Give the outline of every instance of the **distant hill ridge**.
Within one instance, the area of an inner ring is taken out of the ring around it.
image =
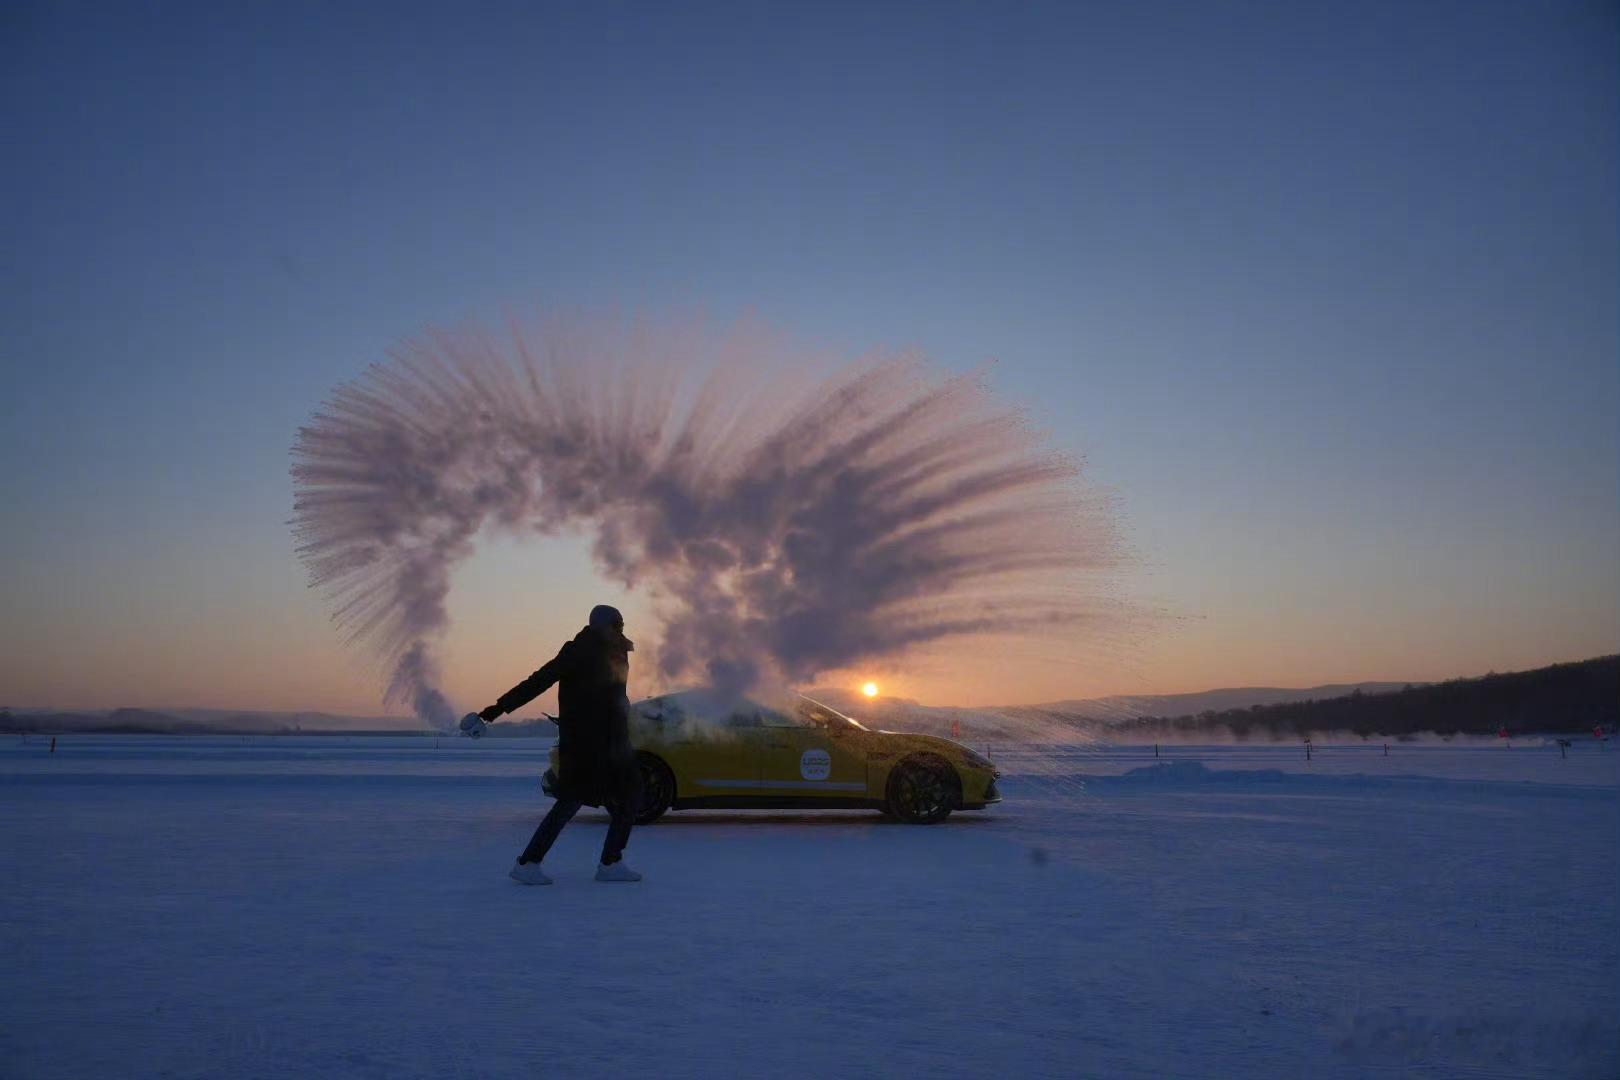
[[[1366,682],[1303,688],[1246,687],[1167,695],[1122,695],[1093,699],[1076,699],[1032,705],[959,707],[927,706],[902,698],[868,699],[841,688],[811,689],[806,693],[874,727],[945,735],[958,731],[974,737],[1043,739],[1062,742],[1079,732],[1094,737],[1111,738],[1115,730],[1136,723],[1146,716],[1193,715],[1213,709],[1249,708],[1255,705],[1303,701],[1348,693],[1379,694],[1400,691],[1412,683]]]
[[[1281,738],[1312,731],[1339,731],[1396,736],[1413,732],[1492,734],[1504,727],[1515,733],[1588,732],[1595,723],[1612,728],[1620,718],[1620,655],[1616,655],[1519,672],[1427,684],[1368,682],[1300,688],[1246,687],[1167,695],[1127,695],[1022,706],[972,707],[927,706],[900,698],[868,699],[839,688],[815,688],[806,693],[875,727],[977,737],[1062,740],[1079,734],[1108,739],[1212,733]],[[15,710],[0,707],[0,733],[221,734],[430,734],[410,718],[344,716],[320,712],[265,712],[193,708],[86,711]],[[550,735],[555,730],[544,718],[536,717],[497,724],[491,733],[505,736]]]
[[[1274,737],[1298,736],[1321,731],[1342,731],[1365,736],[1401,736],[1432,732],[1443,735],[1585,734],[1598,725],[1611,732],[1620,718],[1620,654],[1519,672],[1452,680],[1380,694],[1353,693],[1328,699],[1205,711],[1183,716],[1144,716],[1120,727],[1136,735],[1225,731],[1239,737],[1256,734]]]
[[[1305,688],[1245,687],[1166,695],[1118,695],[1097,699],[1067,700],[1032,707],[1044,710],[1091,716],[1103,720],[1134,718],[1149,715],[1166,715],[1175,716],[1195,714],[1211,709],[1222,710],[1339,697],[1358,692],[1365,694],[1391,693],[1419,684],[1392,682],[1362,682],[1345,684],[1330,684]]]
[[[1194,736],[1288,738],[1312,731],[1396,736],[1423,732],[1490,735],[1505,727],[1512,733],[1586,733],[1597,723],[1611,729],[1620,718],[1620,656],[1608,656],[1510,674],[1495,674],[1431,684],[1379,682],[1335,684],[1311,688],[1229,688],[1190,694],[1128,696],[1055,702],[1041,705],[969,708],[930,707],[899,699],[866,700],[838,689],[809,692],[873,727],[975,738],[1062,741],[1078,737],[1117,740]]]
[[[211,709],[152,709],[127,707],[108,710],[59,711],[34,709],[18,710],[0,708],[0,733],[192,734],[231,735],[265,735],[298,734],[331,735],[373,733],[408,734],[420,732],[420,724],[413,719],[378,717],[349,717],[316,712],[285,713]]]

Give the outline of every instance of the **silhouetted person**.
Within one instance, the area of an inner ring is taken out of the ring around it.
[[[477,715],[487,722],[524,706],[554,684],[558,685],[559,763],[554,787],[555,801],[509,874],[524,884],[550,884],[552,879],[542,870],[542,861],[559,834],[583,805],[606,806],[612,817],[596,875],[597,881],[639,881],[642,877],[621,862],[636,813],[640,784],[628,730],[629,705],[627,693],[628,655],[634,644],[623,635],[623,617],[617,609],[602,604],[591,611],[588,623],[556,656]]]

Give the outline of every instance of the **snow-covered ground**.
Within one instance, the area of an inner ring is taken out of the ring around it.
[[[0,1077],[1019,1076],[1616,1077],[1620,1063],[1620,750],[1579,742],[1563,760],[1556,746],[1361,745],[1320,748],[1308,764],[1298,746],[1182,747],[992,748],[1008,773],[1004,805],[921,829],[858,813],[681,813],[634,835],[628,858],[648,879],[635,887],[590,881],[604,818],[583,813],[548,861],[556,886],[525,889],[503,876],[546,804],[535,783],[549,745],[538,740],[72,737],[57,746],[38,736],[1,745]]]

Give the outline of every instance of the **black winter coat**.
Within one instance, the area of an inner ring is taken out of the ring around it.
[[[501,697],[496,704],[502,713],[509,713],[527,704],[554,684],[558,684],[559,772],[555,789],[560,798],[571,798],[592,806],[601,806],[624,789],[626,775],[634,766],[634,752],[628,735],[628,649],[609,643],[588,626],[563,646],[555,657]]]

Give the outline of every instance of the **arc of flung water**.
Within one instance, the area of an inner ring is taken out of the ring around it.
[[[664,634],[656,652],[659,675],[740,689],[764,680],[792,683],[963,635],[1097,634],[1123,610],[1109,595],[1122,550],[1111,502],[1083,484],[1079,464],[1047,448],[1018,412],[997,404],[980,378],[936,375],[914,355],[877,353],[842,365],[746,323],[716,332],[697,320],[623,321],[554,318],[497,340],[478,327],[429,331],[335,391],[294,442],[294,535],[311,583],[332,598],[335,620],[350,639],[373,647],[388,671],[385,700],[408,703],[435,727],[449,728],[456,713],[439,690],[435,648],[446,631],[451,574],[487,523],[548,533],[584,526],[600,569],[619,582],[652,590]]]

